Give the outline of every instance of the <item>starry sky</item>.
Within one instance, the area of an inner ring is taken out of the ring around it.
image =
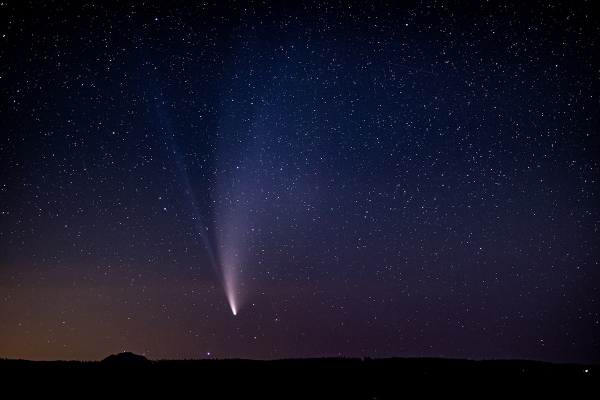
[[[3,2],[0,8],[0,357],[39,360],[96,360],[126,350],[154,359],[196,358],[389,357],[431,357],[600,363],[599,286],[599,113],[600,17],[589,2],[401,2],[202,2],[172,0],[168,2]]]

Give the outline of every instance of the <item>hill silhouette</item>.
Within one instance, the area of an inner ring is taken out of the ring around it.
[[[145,356],[138,355],[131,352],[124,352],[117,354],[113,354],[109,356],[102,360],[103,362],[122,361],[150,362],[149,361]]]

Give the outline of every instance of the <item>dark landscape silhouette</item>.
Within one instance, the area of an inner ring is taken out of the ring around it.
[[[522,360],[475,360],[431,358],[389,358],[383,359],[335,358],[285,359],[267,361],[234,359],[149,360],[145,357],[128,352],[110,355],[101,361],[36,361],[0,359],[0,363],[6,382],[31,390],[40,390],[46,394],[55,391],[67,394],[102,394],[120,397],[158,397],[189,393],[201,398],[246,398],[258,395],[263,398],[332,398],[383,399],[422,395],[444,395],[455,393],[472,397],[501,393],[521,396],[536,396],[546,393],[550,394],[584,392],[596,386],[600,365],[560,364]]]

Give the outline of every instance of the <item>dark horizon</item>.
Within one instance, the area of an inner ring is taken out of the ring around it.
[[[361,357],[332,356],[314,357],[299,357],[270,359],[232,358],[166,358],[154,359],[143,356],[150,363],[165,362],[208,362],[212,361],[253,362],[268,362],[287,361],[291,362],[296,361],[312,361],[316,362],[321,361],[333,360],[362,362],[379,361],[388,361],[409,362],[413,361],[452,362],[471,362],[479,364],[483,362],[498,363],[524,363],[533,365],[562,366],[570,366],[593,367],[594,374],[598,373],[600,364],[596,363],[579,363],[569,362],[565,363],[544,361],[527,359],[480,359],[441,357]],[[48,359],[36,360],[17,358],[6,358],[0,357],[0,362],[52,363],[105,363],[108,357],[120,354],[112,354],[102,359],[89,360],[69,359]],[[124,364],[129,364],[129,361],[116,361],[117,365]]]
[[[556,363],[599,364],[598,326],[600,269],[598,98],[600,14],[586,1],[558,5],[475,2],[443,5],[409,1],[402,4],[227,2],[192,4],[175,0],[170,2],[89,4],[4,2],[0,7],[0,91],[0,358],[33,360],[97,360],[126,350],[153,359],[241,359],[262,360],[324,357],[381,358],[516,359]]]
[[[223,397],[224,390],[229,398],[260,394],[262,398],[309,398],[382,399],[416,395],[426,390],[428,395],[444,395],[455,392],[473,396],[493,387],[495,394],[505,393],[534,394],[538,395],[562,393],[586,394],[596,386],[599,365],[555,364],[532,361],[482,361],[431,359],[353,359],[345,358],[291,359],[268,361],[257,361],[240,359],[210,360],[167,360],[151,361],[130,355],[125,358],[113,357],[101,362],[62,362],[8,361],[0,359],[0,363],[11,382],[25,383],[32,381],[38,383],[34,389],[44,393],[68,390],[80,393],[95,388],[96,392],[143,395],[155,397],[189,393],[194,387],[207,397]],[[210,383],[222,381],[225,377],[233,378],[236,384],[226,388]],[[202,377],[201,386],[198,390],[198,377]]]

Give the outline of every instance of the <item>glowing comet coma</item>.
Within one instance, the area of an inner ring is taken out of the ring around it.
[[[228,301],[230,305],[232,311],[234,315],[237,315],[238,307],[238,298],[239,293],[236,287],[236,277],[235,270],[227,262],[223,262],[222,266],[223,276],[223,284]]]

